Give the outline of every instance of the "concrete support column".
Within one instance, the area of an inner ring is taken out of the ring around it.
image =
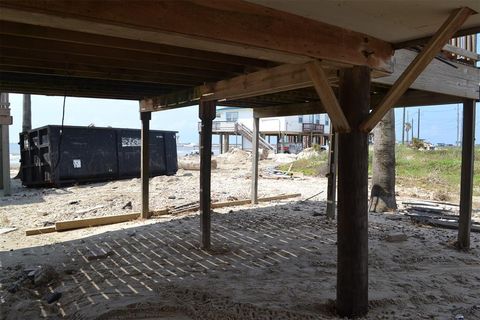
[[[223,144],[224,135],[223,134],[219,134],[219,144],[220,154],[223,154],[225,152],[223,148],[224,145]]]
[[[470,248],[470,233],[471,225],[472,203],[473,185],[475,136],[475,100],[466,100],[463,104],[463,125],[462,148],[461,184],[460,197],[460,211],[458,235],[457,247],[460,249],[467,250]]]
[[[200,147],[200,216],[201,238],[201,247],[206,250],[210,249],[211,245],[211,162],[212,140],[212,122],[216,115],[216,101],[200,101],[199,108],[199,117],[201,120]]]
[[[258,204],[258,172],[259,150],[258,151],[259,143],[259,118],[253,118],[253,124],[252,147],[252,170],[251,179],[252,183],[251,190],[251,200],[252,204]]]
[[[339,98],[341,106],[352,130],[348,133],[338,133],[338,204],[337,211],[338,215],[337,232],[337,296],[336,307],[338,314],[342,317],[357,317],[364,316],[368,311],[368,194],[368,134],[359,130],[359,124],[369,115],[370,101],[370,69],[365,66],[357,66],[341,71],[339,87]]]
[[[142,124],[141,129],[141,186],[142,208],[141,215],[143,219],[147,219],[150,217],[149,210],[149,188],[150,166],[150,154],[149,149],[150,134],[149,130],[151,117],[151,112],[141,112],[140,116]]]
[[[23,133],[32,129],[31,120],[31,95],[29,94],[24,94],[23,97],[23,111],[22,128]]]
[[[229,150],[229,134],[225,134],[224,136],[223,143],[223,150],[224,152],[228,152]]]

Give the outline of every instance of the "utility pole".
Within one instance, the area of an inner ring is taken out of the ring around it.
[[[418,113],[417,126],[417,138],[420,139],[420,109],[418,109]]]
[[[406,109],[407,108],[403,107],[403,113],[402,134],[402,145],[406,144],[405,143],[404,136],[405,138],[405,115]],[[408,140],[408,137],[407,138]]]
[[[31,95],[29,94],[24,94],[23,97],[23,115],[22,132],[30,131],[32,129],[31,118]]]
[[[3,191],[3,195],[6,196],[11,194],[10,177],[10,168],[9,145],[9,127],[12,123],[12,118],[10,114],[10,108],[9,97],[8,93],[0,93],[0,187]]]

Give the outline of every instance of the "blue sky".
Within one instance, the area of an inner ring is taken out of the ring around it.
[[[120,127],[135,128],[140,128],[138,101],[74,98],[66,97],[65,125],[87,125]],[[457,105],[446,105],[444,106],[424,107],[420,108],[421,120],[420,137],[434,143],[455,143],[457,128]],[[174,130],[179,132],[181,142],[198,142],[197,128],[198,114],[198,107],[190,107],[181,109],[152,113],[151,129],[166,130]],[[49,124],[61,124],[63,97],[42,96],[32,95],[32,124],[33,128]],[[14,122],[10,129],[10,141],[18,144],[18,135],[21,130],[22,108],[23,96],[18,94],[10,94],[10,99],[12,114],[14,118]],[[414,119],[414,135],[417,135],[417,118],[418,106],[405,109],[409,120]],[[402,109],[396,109],[396,135],[397,141],[401,139]],[[477,102],[476,139],[480,142],[480,114],[479,105]],[[460,116],[460,133],[462,120],[462,104],[458,105]]]

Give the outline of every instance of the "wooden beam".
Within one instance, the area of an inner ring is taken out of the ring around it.
[[[206,250],[210,249],[211,245],[211,160],[212,138],[212,122],[216,115],[216,101],[201,101],[199,107],[199,117],[201,120],[200,145],[200,216],[201,238],[201,247]]]
[[[107,48],[128,50],[133,53],[148,53],[166,56],[194,59],[198,62],[207,61],[225,65],[234,65],[242,67],[255,68],[269,68],[275,65],[268,61],[258,59],[254,59],[219,53],[208,52],[204,51],[160,44],[107,36],[98,34],[94,34],[46,27],[42,27],[37,25],[22,24],[0,20],[0,34],[14,36],[23,38],[25,44],[29,44],[31,38],[43,40],[54,40],[68,43],[81,44]]]
[[[140,112],[141,124],[141,200],[142,206],[141,217],[144,219],[148,219],[150,214],[149,213],[149,188],[150,166],[150,131],[149,126],[150,128],[151,112]]]
[[[63,63],[85,63],[103,66],[114,66],[126,68],[151,71],[156,68],[160,71],[186,74],[202,72],[230,74],[232,76],[245,73],[246,67],[232,64],[207,61],[181,56],[179,57],[166,54],[146,52],[105,47],[98,45],[89,45],[50,40],[10,36],[10,35],[0,35],[0,40],[2,56],[41,60],[52,60]]]
[[[351,69],[345,69],[341,72],[340,79],[339,95],[340,103],[349,122],[352,126],[351,133],[338,133],[338,197],[337,214],[338,218],[337,229],[337,292],[336,309],[339,316],[351,318],[364,316],[368,311],[368,209],[367,205],[368,195],[368,134],[359,130],[359,124],[368,114],[370,107],[370,70],[366,67],[355,67]]]
[[[259,152],[258,147],[259,149],[259,118],[255,117],[253,119],[252,149],[252,163],[251,186],[251,204],[258,204],[258,172]]]
[[[374,69],[391,72],[391,62],[392,48],[389,43],[364,34],[244,1],[201,0],[191,1],[139,1],[116,5],[108,1],[57,1],[53,3],[28,0],[3,0],[0,4],[0,20],[39,25],[49,27],[144,41],[248,57],[257,58],[285,63],[305,62],[314,58],[355,65],[367,65]]]
[[[442,51],[444,51],[470,59],[475,61],[479,61],[480,60],[480,56],[478,53],[474,52],[455,46],[448,44],[446,44],[442,49]]]
[[[307,71],[321,100],[326,111],[332,121],[334,127],[337,132],[349,132],[351,129],[349,124],[342,110],[332,89],[330,85],[327,77],[323,69],[318,61],[312,61],[306,65]]]
[[[475,100],[468,100],[463,103],[463,124],[462,147],[461,185],[460,196],[460,207],[459,222],[457,246],[459,249],[466,250],[470,249],[470,236],[471,224],[472,206],[473,184],[475,150]]]
[[[132,213],[130,214],[116,215],[97,217],[90,218],[84,219],[72,220],[60,221],[55,223],[55,231],[65,231],[75,229],[104,225],[125,222],[137,219],[140,215],[137,213]]]
[[[394,84],[382,101],[369,116],[360,126],[361,130],[368,132],[372,130],[375,126],[383,117],[389,109],[393,107],[398,100],[409,87],[435,57],[441,49],[453,35],[460,28],[470,15],[476,13],[469,8],[465,7],[453,12],[445,22],[422,50],[415,58]]]
[[[161,96],[150,98],[152,109],[144,109],[144,111],[156,111],[192,105],[197,104],[200,98],[205,101],[222,100],[230,100],[241,99],[291,90],[311,87],[313,83],[305,68],[305,64],[287,64],[267,69],[228,79],[184,90]],[[332,69],[327,72],[327,78],[330,82],[337,78],[336,71]]]

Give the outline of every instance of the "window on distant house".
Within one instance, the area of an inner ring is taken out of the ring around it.
[[[325,117],[325,125],[329,125],[329,118],[327,117]]]
[[[299,116],[298,119],[298,123],[303,123],[303,116]]]
[[[222,113],[221,112],[217,112],[216,114],[216,118],[221,118]]]
[[[320,115],[315,115],[315,122],[316,124],[320,124]]]
[[[238,112],[226,112],[226,121],[232,122],[236,122],[238,119]]]

